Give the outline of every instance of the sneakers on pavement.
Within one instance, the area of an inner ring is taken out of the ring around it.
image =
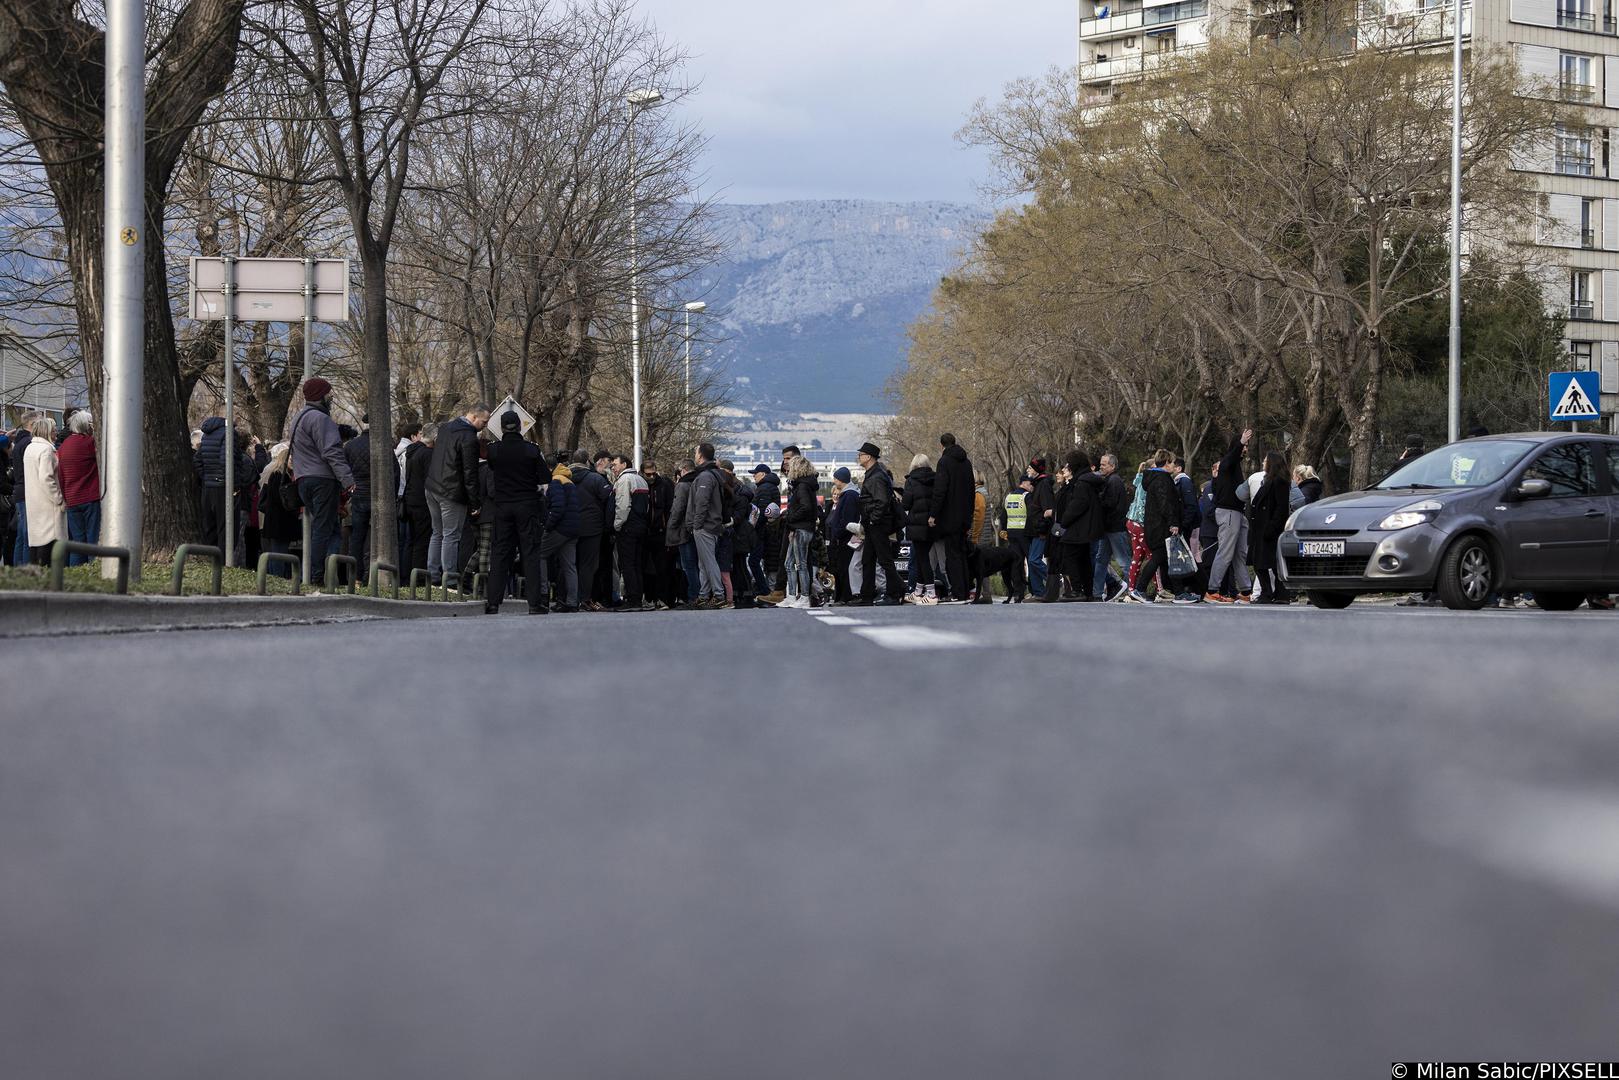
[[[1234,603],[1232,599],[1215,592],[1207,592],[1203,598],[1204,602],[1219,605],[1230,605]]]
[[[1124,595],[1124,602],[1143,604],[1148,604],[1153,603],[1144,594],[1134,589],[1130,589]]]
[[[1202,600],[1198,595],[1188,592],[1184,592],[1174,597],[1172,604],[1183,606],[1194,605],[1202,602]]]

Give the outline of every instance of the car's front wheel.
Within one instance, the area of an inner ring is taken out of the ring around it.
[[[1537,606],[1546,611],[1563,612],[1572,611],[1579,607],[1586,599],[1585,594],[1574,592],[1547,592],[1536,590],[1534,594],[1534,600]]]
[[[1341,610],[1350,606],[1356,597],[1351,593],[1315,591],[1309,591],[1307,595],[1310,602],[1316,608],[1326,610]]]
[[[1440,598],[1446,607],[1455,610],[1480,610],[1495,590],[1497,576],[1494,564],[1494,556],[1487,542],[1477,536],[1467,536],[1456,542],[1445,555],[1438,575],[1437,590]]]

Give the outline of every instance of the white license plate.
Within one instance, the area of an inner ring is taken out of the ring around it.
[[[1328,557],[1343,556],[1345,552],[1345,541],[1300,541],[1300,557]]]

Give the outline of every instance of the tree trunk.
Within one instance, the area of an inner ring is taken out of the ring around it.
[[[399,565],[396,486],[392,480],[394,474],[392,400],[387,304],[386,257],[384,253],[361,247],[364,307],[364,349],[363,366],[366,383],[366,411],[370,417],[371,499],[371,550],[373,559]],[[370,568],[362,566],[358,574],[365,575]]]

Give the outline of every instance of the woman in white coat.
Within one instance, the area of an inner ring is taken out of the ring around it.
[[[58,456],[54,441],[57,423],[49,417],[41,417],[30,426],[32,437],[25,450],[22,466],[25,473],[28,496],[25,504],[31,562],[37,565],[48,565],[52,547],[57,539],[67,539],[66,507],[58,475]]]

